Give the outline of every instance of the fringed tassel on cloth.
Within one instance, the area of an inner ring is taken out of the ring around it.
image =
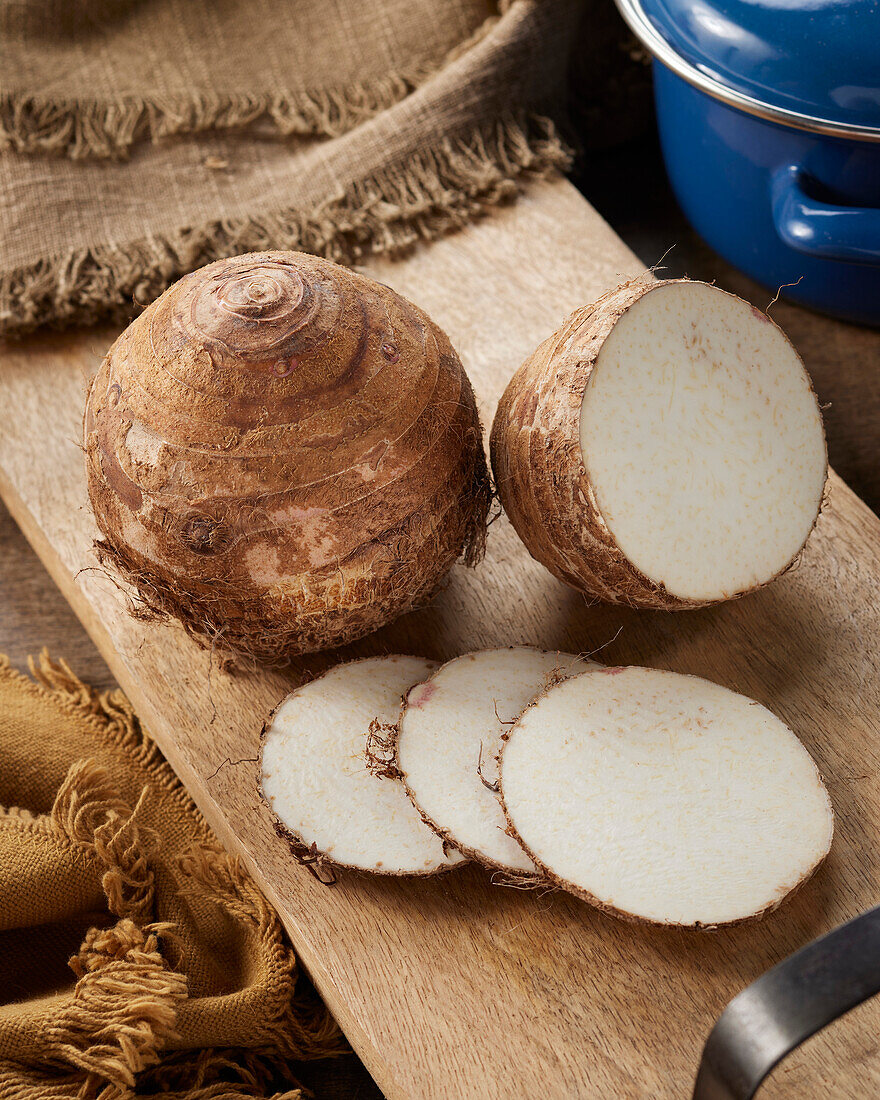
[[[73,1003],[47,1031],[59,1059],[84,1071],[91,1079],[83,1083],[83,1094],[97,1093],[106,1085],[114,1085],[121,1097],[135,1087],[137,1074],[159,1062],[164,1046],[176,1036],[175,1025],[178,1005],[187,997],[187,977],[169,969],[161,953],[159,937],[171,927],[160,923],[141,928],[128,918],[109,929],[91,929],[71,965],[78,978]]]
[[[150,788],[145,787],[133,811],[117,794],[108,769],[91,759],[73,764],[57,794],[50,817],[56,832],[102,866],[102,884],[110,912],[121,919],[111,928],[90,928],[78,952],[68,963],[78,979],[72,1001],[46,1029],[59,1059],[84,1071],[96,1080],[83,1086],[113,1085],[119,1090],[134,1088],[137,1074],[157,1063],[168,1040],[176,1037],[175,1024],[178,1004],[187,996],[187,976],[173,972],[161,952],[160,937],[173,931],[169,923],[152,923],[155,877],[150,863],[159,843],[158,835],[136,824]],[[90,714],[98,712],[91,691],[75,679],[67,666],[53,666],[44,653],[41,663],[44,682],[55,682],[76,707]]]
[[[83,848],[106,868],[101,879],[109,910],[115,915],[129,917],[135,921],[148,921],[153,909],[154,879],[149,860],[159,843],[158,836],[151,830],[138,829],[135,822],[144,802],[149,796],[149,788],[145,787],[133,812],[116,795],[109,772],[95,761],[85,760],[72,766],[56,798],[51,817],[55,826],[70,842]]]
[[[100,693],[82,683],[64,662],[52,663],[45,651],[31,668],[37,683],[15,673],[0,655],[0,676],[16,681],[30,694],[48,694],[61,709],[90,724],[103,743],[122,750],[150,779],[131,809],[114,788],[112,769],[91,758],[71,765],[48,815],[34,815],[25,810],[5,811],[10,817],[36,823],[82,854],[88,865],[97,865],[109,910],[118,920],[110,927],[91,927],[69,965],[77,980],[71,995],[47,1012],[43,1030],[52,1056],[38,1067],[0,1059],[0,1100],[126,1100],[154,1096],[170,1100],[217,1100],[241,1097],[306,1100],[291,1071],[291,1062],[337,1056],[348,1050],[334,1019],[314,995],[296,996],[297,963],[273,910],[239,862],[222,851],[155,745],[142,730],[121,692]],[[165,862],[165,882],[184,880],[178,896],[220,907],[227,917],[250,932],[254,960],[268,977],[260,992],[258,1042],[250,1049],[190,1048],[180,1030],[182,1010],[189,998],[186,951],[211,948],[198,942],[194,928],[186,945],[182,929],[156,918],[156,865]],[[183,855],[169,858],[162,849],[160,832],[147,827],[141,819],[162,804],[170,799],[188,816],[190,842]],[[166,948],[173,945],[180,972],[171,965]]]
[[[258,1098],[268,1100],[308,1100],[312,1094],[299,1086],[286,1063],[276,1057],[253,1051],[233,1051],[211,1050],[199,1052],[196,1056],[175,1054],[163,1061],[162,1065],[148,1072],[140,1082],[138,1097],[156,1096],[166,1100],[232,1100],[236,1098]]]
[[[179,782],[156,745],[142,730],[129,701],[120,689],[100,692],[83,682],[74,674],[65,660],[52,661],[47,650],[43,649],[38,660],[29,657],[28,665],[34,680],[68,710],[97,724],[103,738],[133,753],[140,764],[148,769],[165,789],[181,790]]]

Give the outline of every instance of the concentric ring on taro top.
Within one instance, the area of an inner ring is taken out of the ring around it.
[[[259,268],[251,262],[240,270],[216,276],[193,288],[190,313],[192,327],[208,340],[244,361],[261,358],[276,348],[281,355],[310,350],[323,341],[331,327],[322,325],[319,333],[310,332],[303,346],[290,347],[290,341],[313,323],[322,310],[330,306],[334,321],[339,312],[331,308],[335,294],[318,279],[311,280],[307,271],[305,278],[296,270],[282,263],[268,263]]]

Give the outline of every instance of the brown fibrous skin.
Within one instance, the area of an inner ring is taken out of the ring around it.
[[[267,664],[352,641],[429,601],[460,554],[470,565],[481,557],[491,492],[473,390],[447,337],[423,312],[385,286],[317,257],[291,252],[260,252],[216,262],[181,279],[139,316],[113,344],[90,388],[83,425],[89,493],[102,538],[97,550],[137,591],[142,612],[177,618],[197,640]]]
[[[602,515],[584,463],[580,442],[580,418],[584,392],[603,344],[620,318],[639,298],[665,284],[689,280],[654,280],[648,275],[620,286],[596,302],[578,310],[525,361],[511,379],[499,403],[491,430],[491,460],[497,492],[511,523],[532,556],[563,582],[602,601],[649,609],[690,610],[721,601],[678,597],[640,571],[620,550]],[[798,553],[777,576],[797,563]],[[736,598],[745,592],[732,592],[724,598]]]

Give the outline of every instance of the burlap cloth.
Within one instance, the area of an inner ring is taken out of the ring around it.
[[[569,156],[555,126],[573,67],[577,67],[580,129],[588,143],[619,136],[630,128],[646,82],[628,63],[626,34],[609,0],[43,0],[0,0],[0,334],[20,333],[42,324],[82,323],[133,312],[182,274],[217,257],[264,248],[301,248],[352,263],[374,251],[397,251],[458,226],[512,196],[528,175],[567,165]]]
[[[315,996],[298,994],[296,962],[274,913],[237,861],[226,856],[152,742],[144,735],[121,693],[99,695],[80,683],[65,666],[42,660],[35,682],[14,671],[0,657],[0,1099],[49,1100],[74,1097],[107,1100],[153,1095],[192,1100],[279,1095],[291,1100],[301,1095],[291,1074],[296,1062],[338,1054],[344,1047],[337,1027]]]

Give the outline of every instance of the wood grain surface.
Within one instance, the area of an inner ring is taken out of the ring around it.
[[[78,443],[84,387],[114,334],[96,332],[70,337],[48,337],[5,349],[0,357],[0,492],[187,787],[224,842],[243,856],[275,905],[315,982],[382,1089],[392,1098],[680,1098],[688,1096],[699,1051],[714,1015],[740,988],[807,940],[876,902],[880,856],[880,666],[875,639],[880,635],[880,521],[838,480],[800,567],[771,588],[719,608],[670,615],[588,604],[532,562],[503,517],[491,527],[487,560],[474,572],[457,568],[436,604],[346,651],[305,661],[285,674],[226,674],[175,625],[147,625],[127,615],[125,595],[97,565]],[[465,866],[432,882],[380,880],[350,874],[328,889],[294,863],[272,829],[255,793],[257,735],[264,716],[291,684],[341,658],[376,652],[410,652],[443,659],[476,647],[520,642],[591,652],[613,662],[636,662],[707,676],[771,706],[799,733],[828,780],[839,826],[826,866],[791,902],[759,924],[708,934],[639,928],[616,921],[561,893],[526,893],[492,885],[479,869]],[[373,263],[368,271],[415,300],[448,331],[472,377],[487,424],[504,383],[525,355],[574,308],[640,268],[637,261],[569,185],[557,180],[533,188],[521,203],[398,264]],[[880,1066],[875,1054],[880,1016],[871,1004],[786,1063],[764,1095],[862,1097],[880,1094]]]

